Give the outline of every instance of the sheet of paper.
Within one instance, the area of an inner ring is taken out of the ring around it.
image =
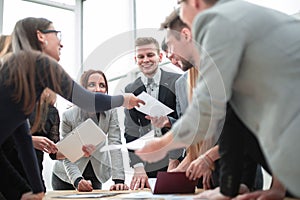
[[[145,105],[140,105],[140,107],[135,107],[137,110],[147,115],[154,117],[166,116],[174,111],[175,110],[173,110],[162,103],[150,95],[145,92],[142,92],[141,94],[137,96],[137,97],[145,102]]]
[[[59,151],[67,157],[71,162],[75,162],[76,161],[84,155],[82,150],[82,146],[88,144],[98,145],[100,142],[105,141],[106,137],[106,134],[102,131],[100,127],[95,124],[91,119],[87,119],[87,120],[74,129],[74,130],[59,142],[56,145]]]
[[[114,196],[119,194],[121,193],[92,193],[88,194],[86,193],[84,194],[71,194],[67,195],[57,196],[54,198],[70,199],[74,199],[91,198],[96,198],[107,197]]]
[[[155,130],[152,130],[145,135],[131,142],[121,145],[107,145],[101,148],[100,151],[101,152],[113,150],[118,149],[122,149],[120,148],[124,147],[131,150],[136,150],[142,148],[146,143],[147,142],[153,139],[155,134],[154,131]]]
[[[127,194],[124,194],[117,196],[123,199],[165,199],[169,197],[171,200],[173,196],[174,198],[174,195],[155,195],[151,193],[153,192],[147,191],[143,191],[139,192],[135,192]]]

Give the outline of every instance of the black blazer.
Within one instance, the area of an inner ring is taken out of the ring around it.
[[[124,136],[127,143],[132,141],[148,133],[151,129],[151,124],[150,120],[145,119],[145,115],[134,108],[130,110],[125,109],[125,132]],[[176,110],[176,105],[175,84],[176,80],[181,76],[178,74],[161,70],[161,78],[159,88],[158,100],[175,111],[167,115],[177,119],[178,117]],[[125,93],[132,93],[137,96],[144,91],[146,92],[146,88],[142,81],[140,77],[133,82],[129,84],[125,87]],[[131,167],[135,164],[141,162],[145,164],[146,163],[141,160],[133,153],[129,153],[131,161]],[[165,128],[161,128],[162,134],[165,134],[169,129]]]

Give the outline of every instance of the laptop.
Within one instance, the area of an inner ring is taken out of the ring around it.
[[[196,186],[198,182],[198,179],[192,181],[187,178],[185,174],[185,172],[164,172],[162,171],[157,173],[157,177],[155,185],[153,190],[153,194],[179,194],[186,193],[184,194],[191,193],[195,193]]]

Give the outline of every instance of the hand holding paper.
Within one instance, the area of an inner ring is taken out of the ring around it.
[[[135,107],[137,110],[147,115],[154,117],[166,116],[174,111],[156,99],[145,92],[142,92],[141,94],[137,96],[139,99],[143,100],[146,104],[139,107]]]
[[[142,148],[146,143],[154,138],[154,130],[152,130],[145,135],[129,143],[127,143],[124,145],[109,145],[105,146],[100,149],[100,152],[108,151],[118,149],[122,149],[120,148],[124,147],[131,150],[136,150]]]

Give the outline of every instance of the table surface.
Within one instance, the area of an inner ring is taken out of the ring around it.
[[[62,190],[60,191],[51,191],[47,192],[43,200],[58,200],[67,199],[65,198],[59,198],[59,196],[62,196],[70,194],[88,194],[107,193],[116,193],[117,195],[109,197],[102,197],[101,199],[129,199],[127,198],[122,198],[118,195],[122,194],[137,193],[142,191],[140,191],[134,191],[130,190],[124,191],[117,191],[99,190],[93,190],[93,192],[78,192],[74,190]],[[95,199],[99,199],[101,198],[75,198],[78,200]],[[160,197],[156,198],[155,198],[152,197],[147,199],[162,200],[164,200],[165,199]],[[300,199],[288,198],[283,199],[286,200],[300,200]],[[198,189],[197,188],[196,193],[203,191],[204,190]],[[144,191],[150,191],[149,189],[145,189]],[[144,200],[148,198],[140,198]],[[192,196],[192,194],[189,195]],[[179,194],[178,196],[180,196]]]

